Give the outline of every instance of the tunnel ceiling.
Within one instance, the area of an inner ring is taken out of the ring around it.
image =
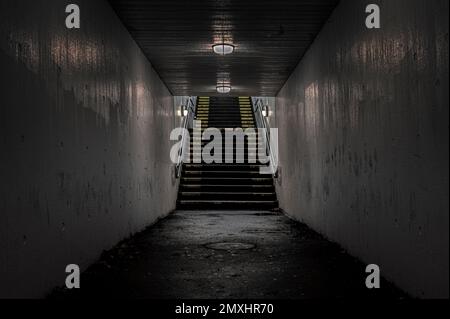
[[[233,88],[232,95],[274,96],[282,87],[310,45],[337,4],[339,0],[299,0],[295,1],[271,0],[204,0],[200,1],[178,0],[109,0],[112,6],[122,21],[149,59],[163,80],[174,95],[216,95],[216,85],[218,80],[229,80]],[[223,41],[231,42],[237,47],[234,54],[227,56],[217,56],[212,51],[212,45]]]

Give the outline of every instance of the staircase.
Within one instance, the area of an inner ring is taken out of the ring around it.
[[[225,129],[243,128],[241,129],[253,128],[256,132],[255,121],[251,99],[247,97],[198,97],[195,117],[196,121],[201,121],[201,132],[209,128],[218,128],[222,134],[222,163],[206,163],[203,159],[198,163],[193,163],[194,155],[200,159],[202,149],[211,141],[201,141],[201,149],[194,148],[193,134],[191,129],[190,148],[190,154],[191,162],[183,165],[177,204],[177,208],[186,210],[195,209],[201,210],[208,209],[234,209],[247,210],[251,209],[266,210],[277,208],[278,206],[272,175],[260,175],[261,164],[249,163],[248,154],[256,157],[259,145],[257,133],[245,139],[245,145],[238,146],[233,142],[233,155],[225,153]]]

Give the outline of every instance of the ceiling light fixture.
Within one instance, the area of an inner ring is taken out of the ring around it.
[[[216,54],[221,55],[228,55],[233,53],[235,49],[235,46],[230,44],[222,43],[223,44],[219,44],[213,45],[213,50]]]
[[[231,86],[227,84],[219,84],[217,87],[217,92],[221,94],[227,94],[231,92]]]

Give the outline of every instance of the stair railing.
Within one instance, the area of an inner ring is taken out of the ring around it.
[[[258,129],[263,129],[265,133],[266,154],[268,154],[270,163],[269,163],[271,170],[273,178],[278,178],[278,166],[274,164],[277,162],[272,149],[271,145],[270,126],[266,118],[263,114],[263,110],[265,106],[263,100],[255,97],[256,98],[252,98],[253,109],[255,116],[256,124]]]
[[[195,115],[196,108],[197,102],[197,97],[192,97],[188,97],[187,101],[182,111],[187,110],[187,115],[183,114],[182,113],[183,119],[182,125],[183,131],[181,142],[181,146],[179,150],[176,168],[176,176],[178,179],[181,178],[186,148],[186,142],[190,140],[187,138],[187,134],[189,134],[189,129],[193,127],[193,123]]]

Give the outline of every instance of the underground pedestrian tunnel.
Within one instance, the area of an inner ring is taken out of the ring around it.
[[[1,100],[0,114],[1,162],[0,231],[0,298],[99,298],[210,299],[411,298],[448,298],[449,241],[448,196],[448,0],[400,0],[367,2],[360,0],[165,1],[81,0],[74,2],[50,0],[0,2],[0,44]],[[67,287],[68,265],[80,267],[80,287]],[[381,286],[371,285],[369,269],[379,269]]]

